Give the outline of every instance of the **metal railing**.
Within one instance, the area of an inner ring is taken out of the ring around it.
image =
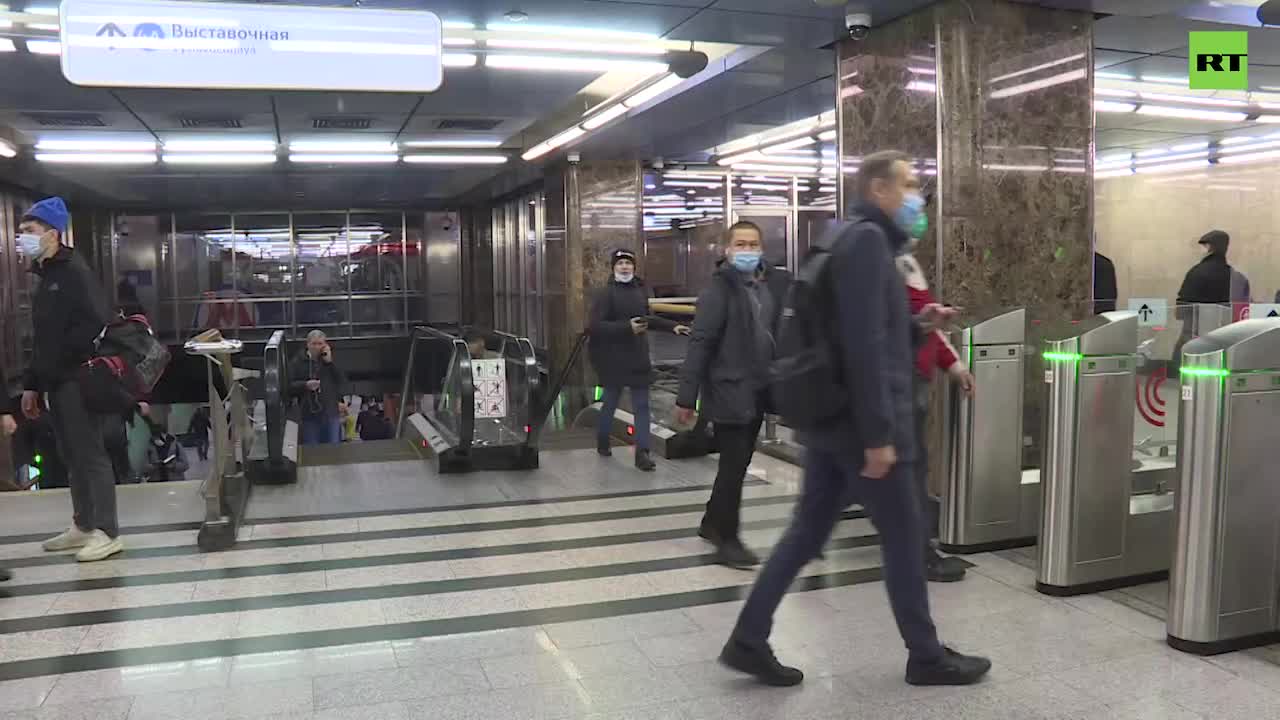
[[[243,344],[238,340],[202,340],[198,338],[185,343],[185,350],[188,354],[204,356],[207,361],[208,397],[212,428],[209,473],[202,486],[205,509],[205,517],[198,535],[198,545],[205,550],[224,549],[234,544],[237,527],[243,514],[248,494],[248,484],[244,476],[243,461],[249,455],[252,436],[245,387],[238,381],[232,365],[232,357],[242,352]]]

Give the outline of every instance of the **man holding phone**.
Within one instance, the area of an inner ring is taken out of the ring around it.
[[[325,334],[319,330],[312,330],[307,336],[307,351],[295,360],[289,370],[291,395],[298,400],[301,418],[300,427],[302,445],[335,444],[341,442],[341,419],[347,411],[343,398],[347,382],[344,372],[334,363],[333,352]]]

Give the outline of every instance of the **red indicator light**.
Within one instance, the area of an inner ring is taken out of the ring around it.
[[[626,429],[626,432],[628,436],[634,436],[635,432],[635,430],[634,426],[628,425]]]

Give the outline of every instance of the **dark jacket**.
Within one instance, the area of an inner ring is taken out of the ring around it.
[[[14,388],[10,386],[4,368],[0,366],[0,415],[6,414],[17,415],[19,411],[19,403],[15,401]]]
[[[1093,258],[1093,286],[1094,314],[1116,311],[1118,294],[1116,272],[1113,262],[1105,255],[1095,252]]]
[[[1204,258],[1187,272],[1177,297],[1178,305],[1201,304],[1226,304],[1231,302],[1231,283],[1232,269],[1227,262],[1224,254],[1214,252]]]
[[[50,393],[64,382],[75,377],[78,367],[90,358],[94,349],[94,341],[106,324],[105,300],[100,286],[85,261],[70,248],[62,247],[55,255],[41,263],[33,263],[30,269],[40,280],[32,299],[32,318],[34,337],[32,360],[23,378],[23,389]]]
[[[910,312],[906,290],[893,259],[907,243],[908,237],[887,215],[874,206],[864,205],[855,208],[854,215],[863,219],[848,226],[833,246],[829,270],[835,297],[831,336],[843,370],[845,392],[849,393],[848,415],[829,427],[802,435],[804,445],[825,451],[851,455],[860,465],[865,449],[894,445],[899,461],[912,461],[918,456],[913,428],[913,338],[919,333]]]
[[[645,317],[649,322],[649,331],[671,331],[677,323],[649,314],[650,291],[638,276],[628,283],[619,283],[611,276],[606,286],[597,290],[592,299],[589,323],[589,356],[601,385],[609,387],[628,386],[648,386],[651,381],[651,365],[649,344],[647,334],[636,335],[632,332],[630,320],[635,317]]]
[[[305,350],[289,366],[290,394],[297,399],[303,416],[308,417],[319,416],[338,417],[338,404],[344,396],[347,378],[335,362],[326,363],[322,360],[312,358]],[[306,388],[306,382],[311,379],[319,379],[321,383],[319,389],[313,392]]]
[[[754,310],[744,274],[722,260],[707,288],[699,295],[696,314],[681,375],[676,405],[687,408],[695,407],[701,393],[703,404],[700,414],[713,422],[725,424],[747,424],[769,409],[761,406],[761,401],[767,399],[767,371],[773,357],[760,357]],[[765,319],[770,336],[776,337],[778,318],[790,279],[787,271],[765,267],[763,273],[756,281],[772,300],[770,316]]]

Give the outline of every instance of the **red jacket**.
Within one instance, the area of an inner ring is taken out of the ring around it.
[[[926,335],[924,342],[916,357],[916,370],[926,380],[932,380],[936,370],[948,371],[959,359],[957,354],[941,331],[935,330]],[[938,302],[927,289],[921,290],[908,285],[908,291],[912,315],[918,315],[926,305]]]

